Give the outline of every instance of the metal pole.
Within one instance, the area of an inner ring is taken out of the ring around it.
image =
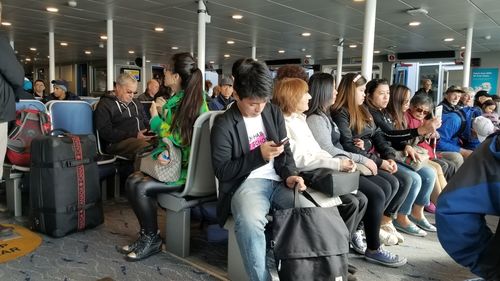
[[[375,31],[376,9],[377,0],[367,0],[365,9],[364,30],[363,46],[362,59],[362,75],[368,80],[372,80],[373,61],[374,39]]]
[[[107,91],[113,91],[114,74],[113,49],[113,20],[108,18],[107,23]]]
[[[9,42],[12,49],[15,50],[14,45],[14,40],[12,39],[11,38]]]
[[[343,52],[344,40],[343,38],[339,38],[339,43],[337,47],[337,53],[338,51],[337,60],[337,65],[336,82],[336,86],[338,86],[342,77],[343,58]]]
[[[252,55],[252,59],[256,60],[256,46],[252,46],[252,51],[251,49]]]
[[[206,8],[204,2],[200,0],[198,2],[198,11],[197,9],[198,15],[198,67],[201,71],[203,76],[203,80],[201,81],[204,81],[205,64],[205,57],[206,23]]]
[[[53,85],[50,81],[55,80],[55,45],[54,32],[52,31],[50,32],[49,33],[49,77],[50,89],[50,93],[52,93],[54,89],[53,90]]]
[[[469,87],[470,73],[471,54],[472,42],[473,32],[473,28],[471,27],[467,29],[466,49],[465,47],[465,50],[463,68],[463,86],[465,87]]]
[[[147,85],[146,83],[147,79],[146,68],[146,57],[144,54],[142,57],[142,76],[141,74],[143,92],[147,91],[146,90]]]

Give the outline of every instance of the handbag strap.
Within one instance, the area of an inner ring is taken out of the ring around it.
[[[298,190],[299,192],[298,182],[296,182],[294,186],[294,208],[297,208],[298,204],[299,206],[298,201],[299,194]]]

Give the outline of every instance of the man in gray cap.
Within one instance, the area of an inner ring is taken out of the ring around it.
[[[223,77],[221,80],[220,94],[215,98],[208,104],[209,109],[213,111],[220,110],[226,110],[229,104],[231,104],[234,100],[234,98],[232,97],[234,89],[233,88],[233,79],[230,77]]]
[[[45,99],[42,101],[45,102],[52,100],[80,100],[80,98],[76,95],[68,90],[68,82],[64,80],[52,80],[51,82],[54,86],[54,92],[49,96]]]

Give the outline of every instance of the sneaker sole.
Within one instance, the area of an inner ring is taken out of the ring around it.
[[[372,258],[365,255],[365,259],[370,262],[386,266],[395,268],[400,267],[406,264],[407,263],[407,259],[405,257],[402,261],[394,263],[388,263]]]
[[[406,229],[398,227],[399,226],[395,226],[395,227],[397,230],[406,234],[418,237],[424,237],[428,234],[427,233],[423,234],[414,233],[406,230]]]
[[[139,261],[147,258],[151,256],[160,252],[161,252],[161,244],[158,248],[153,251],[150,252],[146,255],[139,257],[134,258],[130,257],[127,254],[125,257],[126,260],[132,262]]]

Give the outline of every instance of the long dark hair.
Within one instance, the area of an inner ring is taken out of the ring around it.
[[[181,101],[179,106],[174,114],[171,129],[170,127],[171,132],[178,130],[184,145],[190,145],[193,131],[193,125],[200,112],[200,108],[203,102],[203,84],[202,73],[198,67],[195,60],[190,53],[177,53],[172,57],[173,65],[172,73],[178,73],[181,78],[181,88],[184,92],[184,96]]]
[[[390,98],[389,103],[387,107],[387,111],[393,119],[395,123],[395,128],[399,130],[406,129],[407,125],[406,119],[404,115],[403,108],[404,103],[405,104],[407,99],[410,99],[410,89],[404,85],[398,84],[394,84],[390,86]]]
[[[333,88],[334,78],[331,74],[325,73],[314,73],[309,79],[308,86],[309,84],[309,92],[312,98],[309,101],[309,109],[306,113],[307,117],[308,116],[313,114],[324,113],[328,115],[331,104],[333,92]]]

